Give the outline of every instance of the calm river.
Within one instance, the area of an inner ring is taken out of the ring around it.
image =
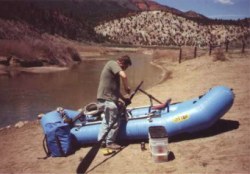
[[[59,106],[64,108],[76,110],[91,102],[96,101],[96,93],[100,74],[103,67],[107,60],[105,58],[102,60],[95,61],[91,60],[87,60],[67,71],[42,74],[35,74],[25,73],[19,74],[13,77],[0,76],[0,127],[16,123],[21,120],[35,120],[39,113],[45,113],[54,110]],[[143,88],[145,89],[154,85],[160,80],[160,70],[150,64],[151,57],[147,55],[143,55],[131,53],[129,54],[132,58],[133,66],[128,68],[128,75],[131,88],[133,89],[138,85],[141,80],[144,80]],[[112,57],[116,57],[119,55],[115,55]]]

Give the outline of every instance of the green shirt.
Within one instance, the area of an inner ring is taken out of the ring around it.
[[[123,70],[121,68],[119,65],[116,61],[110,60],[112,61],[108,61],[104,67],[101,74],[100,79],[97,95],[97,99],[103,99],[107,100],[118,101],[120,94],[120,79],[119,72]]]

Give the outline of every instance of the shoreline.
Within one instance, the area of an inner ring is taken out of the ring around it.
[[[37,74],[42,73],[40,74],[46,73],[50,73],[62,71],[68,70],[72,67],[68,66],[70,67],[53,66],[49,66],[35,67],[31,67],[27,68],[23,67],[10,67],[2,65],[0,67],[0,75],[9,75],[23,73],[32,73]]]
[[[153,59],[150,63],[151,65],[156,67],[160,69],[161,71],[161,76],[160,74],[161,78],[157,84],[155,85],[160,84],[164,82],[170,77],[171,71],[167,70],[164,66],[160,65],[159,62],[158,62],[154,60]]]

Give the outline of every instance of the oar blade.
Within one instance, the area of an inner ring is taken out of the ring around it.
[[[81,174],[85,173],[91,164],[98,152],[100,148],[101,144],[101,143],[98,142],[98,143],[94,145],[91,149],[82,160],[78,166],[76,172],[78,173],[76,174]]]

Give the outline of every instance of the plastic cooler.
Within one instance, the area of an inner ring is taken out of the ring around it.
[[[169,151],[167,145],[168,147],[168,138],[167,133],[164,127],[162,126],[152,126],[150,127],[149,128],[149,143],[150,151],[155,162],[163,162],[168,161],[168,157]]]

